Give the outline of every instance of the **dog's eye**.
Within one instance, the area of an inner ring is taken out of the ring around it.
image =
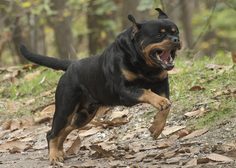
[[[164,36],[160,33],[156,35],[158,36],[156,37],[160,37]]]
[[[179,34],[176,30],[174,33],[173,31],[173,35],[177,36]]]

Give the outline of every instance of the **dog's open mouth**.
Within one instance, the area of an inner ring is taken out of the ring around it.
[[[150,51],[150,57],[164,69],[166,70],[170,70],[173,69],[174,65],[174,57],[175,59],[177,49],[170,50],[166,50],[162,51],[162,50],[155,49],[155,50]]]

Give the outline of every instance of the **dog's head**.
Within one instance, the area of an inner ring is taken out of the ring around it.
[[[159,13],[159,17],[155,20],[144,21],[140,22],[136,22],[135,18],[129,13],[128,18],[133,24],[133,30],[131,36],[131,41],[134,43],[136,51],[142,56],[148,66],[153,67],[160,67],[166,70],[171,70],[174,66],[174,59],[176,55],[176,51],[181,49],[182,43],[179,37],[179,32],[178,28],[168,17],[161,9],[157,8],[156,9]]]

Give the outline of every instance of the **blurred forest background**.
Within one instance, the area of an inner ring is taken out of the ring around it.
[[[224,57],[230,52],[236,52],[236,0],[0,0],[0,66],[5,66],[28,63],[18,52],[18,44],[23,43],[32,51],[40,54],[52,56],[64,59],[79,59],[100,53],[112,42],[118,34],[133,24],[126,18],[129,13],[133,14],[137,21],[146,20],[157,19],[159,13],[154,10],[156,6],[162,8],[171,19],[178,25],[180,32],[180,36],[184,44],[183,49],[178,53],[179,57],[185,57],[189,59],[200,59],[206,56],[213,58],[217,55]]]

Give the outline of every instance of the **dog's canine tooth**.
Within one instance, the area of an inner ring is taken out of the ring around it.
[[[165,61],[164,61],[166,65],[167,63],[166,59]]]
[[[173,60],[171,56],[170,58],[170,62],[174,61]]]
[[[159,57],[158,53],[156,53],[156,56],[159,61],[161,61],[160,56]]]

